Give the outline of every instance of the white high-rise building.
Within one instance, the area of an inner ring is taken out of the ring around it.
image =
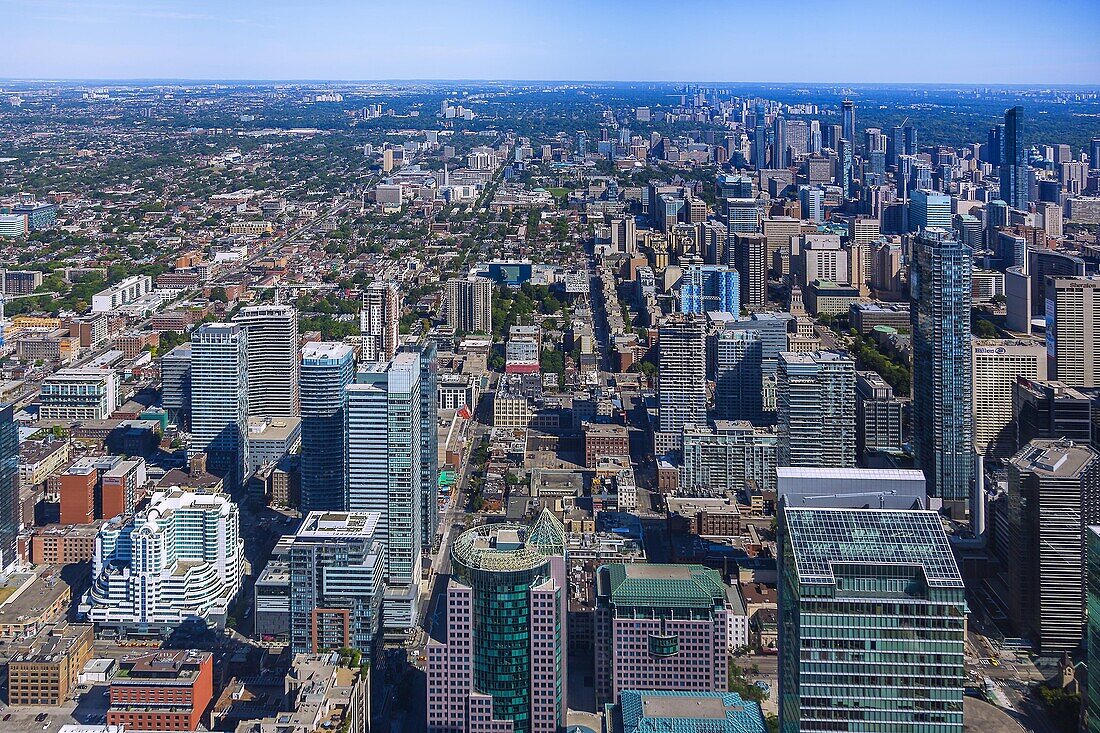
[[[168,632],[186,621],[200,621],[222,627],[243,579],[244,545],[239,533],[239,508],[226,495],[173,490],[155,493],[148,508],[130,519],[116,518],[102,525],[96,539],[92,567],[92,582],[79,607],[80,612],[97,625],[135,630]]]
[[[259,417],[294,416],[299,415],[299,333],[297,309],[290,305],[261,305],[242,308],[233,320],[247,331],[248,393],[250,414]]]
[[[247,420],[249,413],[247,335],[243,326],[235,323],[208,323],[197,328],[192,335],[191,390],[192,429],[189,456],[206,453],[208,470],[222,476],[228,489],[233,489],[243,481],[247,464]]]
[[[356,375],[356,382],[347,387],[348,475],[348,509],[353,512],[377,512],[380,518],[374,536],[387,546],[387,587],[384,607],[384,624],[389,629],[406,629],[416,624],[417,583],[420,575],[423,530],[421,412],[422,408],[420,356],[413,352],[400,352],[389,362],[370,365]]]
[[[808,353],[780,352],[777,378],[777,405],[778,465],[783,467],[846,468],[855,466],[856,450],[855,389],[856,376],[854,360],[845,351],[820,351]]]
[[[363,335],[362,359],[366,362],[388,361],[396,354],[399,343],[399,326],[402,308],[401,292],[396,282],[377,279],[364,289],[361,316],[361,331]]]
[[[1085,277],[1051,277],[1046,282],[1046,337],[1050,376],[1067,385],[1077,387],[1100,387],[1100,276]]]
[[[977,453],[988,458],[1008,458],[1015,452],[1016,440],[1015,430],[1011,428],[1013,413],[1013,392],[1017,377],[1044,381],[1048,378],[1045,346],[1037,341],[1010,339],[984,339],[972,341],[973,383],[974,446]]]
[[[659,326],[658,347],[659,351],[658,406],[659,430],[655,436],[656,450],[661,454],[679,447],[682,429],[687,425],[706,425],[706,341],[704,316],[694,314],[673,314]]]

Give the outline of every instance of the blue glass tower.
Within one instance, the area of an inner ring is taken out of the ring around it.
[[[349,345],[338,343],[310,343],[303,348],[300,378],[301,420],[301,509],[304,514],[313,511],[338,511],[347,509],[347,461],[346,390],[354,376],[354,353]]]
[[[4,403],[0,408],[0,570],[5,570],[17,560],[16,540],[20,525],[18,472],[19,466],[19,445],[18,428],[14,421],[14,405]]]
[[[1019,210],[1026,210],[1029,201],[1028,190],[1027,161],[1024,149],[1023,137],[1024,133],[1024,113],[1022,107],[1016,106],[1006,111],[1004,130],[1001,143],[1002,149],[1000,171],[1000,184],[1001,198],[1013,208]]]
[[[925,474],[929,495],[948,501],[966,501],[969,496],[974,464],[973,442],[971,332],[972,249],[957,240],[948,230],[932,228],[923,231],[915,239],[910,275],[913,361],[913,433],[917,465]]]
[[[682,277],[680,288],[680,312],[700,314],[711,311],[719,311],[737,314],[740,312],[740,284],[737,270],[725,266],[707,265],[695,265],[686,269]]]
[[[843,197],[848,198],[851,194],[853,157],[852,144],[850,139],[844,138],[839,141],[838,149],[839,165],[839,180],[838,182],[842,189]]]

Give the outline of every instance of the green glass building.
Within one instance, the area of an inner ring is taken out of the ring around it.
[[[508,523],[478,526],[463,533],[452,546],[452,574],[446,597],[446,638],[428,644],[428,729],[429,733],[450,733],[473,730],[509,730],[515,733],[556,733],[565,723],[566,636],[565,611],[567,601],[564,550],[564,528],[552,514],[546,511],[532,527]]]
[[[1087,622],[1086,633],[1087,661],[1087,687],[1084,729],[1087,733],[1100,733],[1100,526],[1088,526],[1086,534],[1087,548],[1086,571],[1087,594],[1086,605]]]
[[[963,733],[964,661],[966,606],[964,585],[938,515],[928,511],[783,507],[780,521],[779,646],[779,712],[781,733],[824,731],[915,733]]]

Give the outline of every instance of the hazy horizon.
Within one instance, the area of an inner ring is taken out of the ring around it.
[[[1086,86],[1100,83],[1100,4],[1089,0],[1051,0],[1039,8],[1022,0],[928,1],[920,5],[837,0],[800,8],[690,0],[671,5],[653,0],[596,3],[562,0],[553,4],[475,0],[458,3],[427,0],[409,7],[349,0],[323,0],[308,6],[286,0],[238,0],[232,4],[210,0],[0,0],[6,19],[6,46],[0,54],[0,76],[15,80],[102,81],[463,81],[596,82],[679,83],[693,79],[727,79],[726,83],[872,84]],[[1048,22],[1030,25],[1024,18],[1038,11]]]

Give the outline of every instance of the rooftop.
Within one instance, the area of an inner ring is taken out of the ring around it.
[[[745,700],[736,692],[626,691],[621,692],[620,713],[623,733],[763,733],[766,729],[759,703]],[[612,730],[620,730],[616,724]]]
[[[1075,444],[1071,441],[1063,439],[1036,439],[1031,442],[1011,459],[1011,463],[1023,472],[1045,476],[1054,476],[1066,478],[1076,477],[1092,462],[1100,459],[1097,453],[1088,446]]]
[[[799,582],[817,585],[836,585],[834,565],[847,563],[877,565],[921,566],[930,587],[963,589],[963,583],[945,532],[937,514],[931,511],[823,508],[787,508],[784,513]]]
[[[698,565],[652,564],[632,563],[605,565],[599,569],[597,581],[599,595],[608,599],[613,605],[630,606],[694,608],[710,608],[725,601],[726,589],[719,573],[715,570]]]

